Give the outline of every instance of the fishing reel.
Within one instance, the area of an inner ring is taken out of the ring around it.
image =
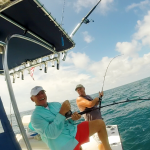
[[[72,113],[71,109],[70,111],[68,111],[65,115],[66,119],[67,118],[71,117]]]
[[[99,108],[100,110],[102,100],[102,96],[100,96],[99,99]]]
[[[86,19],[83,21],[86,25],[87,24],[91,22],[94,22],[94,20],[90,19],[92,20]]]

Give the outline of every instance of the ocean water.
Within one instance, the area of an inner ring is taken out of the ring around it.
[[[137,102],[132,102],[120,104],[115,105],[107,107],[101,109],[102,115],[107,126],[108,125],[118,125],[119,130],[123,147],[124,150],[150,150],[150,101],[135,101]],[[122,101],[126,100],[127,98],[132,99],[139,98],[137,97],[144,98],[150,98],[150,77],[145,79],[138,81],[119,87],[110,90],[104,91],[104,95],[102,103],[102,106],[113,103],[115,100],[115,102]],[[14,116],[13,114],[12,117],[12,123],[13,129],[16,134],[20,132]],[[70,101],[72,106],[72,111],[79,111],[77,107],[74,99]],[[32,113],[33,110],[29,111],[23,112],[22,111],[21,116],[33,114]],[[98,96],[98,93],[90,95],[94,98]],[[76,122],[79,123],[83,121],[83,118]]]

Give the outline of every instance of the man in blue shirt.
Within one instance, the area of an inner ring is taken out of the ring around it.
[[[61,106],[61,104],[57,102],[47,102],[47,97],[45,93],[45,90],[40,86],[35,86],[31,91],[31,100],[36,103],[36,107],[32,115],[31,119],[31,123],[36,132],[38,132],[41,136],[42,140],[46,143],[51,150],[79,150],[81,145],[89,141],[89,137],[95,133],[97,132],[99,137],[103,144],[105,148],[105,150],[111,150],[108,140],[105,124],[102,120],[95,120],[90,122],[86,121],[81,123],[78,125],[74,125],[74,120],[78,120],[81,116],[76,112],[71,115],[72,119],[68,120],[66,120],[65,114],[72,109],[68,100],[64,101]]]

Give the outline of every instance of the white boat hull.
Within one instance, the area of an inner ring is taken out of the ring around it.
[[[123,150],[120,137],[117,125],[109,125],[108,127],[107,125],[107,130],[109,142],[112,149],[113,150]],[[46,144],[42,141],[39,141],[32,138],[30,138],[29,141],[33,150],[49,150],[49,149]],[[98,141],[100,142],[98,143],[93,136],[90,137],[90,142],[83,144],[82,147],[83,150],[99,150],[98,148],[99,143],[100,143],[102,142]],[[22,150],[27,150],[23,139],[22,140],[22,136],[20,134],[16,134],[18,135],[16,136],[19,143],[22,148]],[[96,136],[98,135],[93,135]]]
[[[106,128],[107,130],[108,136],[110,147],[111,145],[112,150],[123,150],[121,141],[117,125],[110,125]],[[83,150],[99,150],[98,147],[99,143],[102,143],[99,141],[98,143],[96,139],[95,141],[95,137],[94,139],[92,135],[90,138],[90,142],[83,144],[82,147]],[[98,134],[94,135],[94,136],[98,136],[96,135]]]

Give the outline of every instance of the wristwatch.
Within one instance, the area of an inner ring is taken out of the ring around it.
[[[70,111],[68,111],[65,115],[66,119],[67,118],[71,117],[72,113],[71,109]]]

